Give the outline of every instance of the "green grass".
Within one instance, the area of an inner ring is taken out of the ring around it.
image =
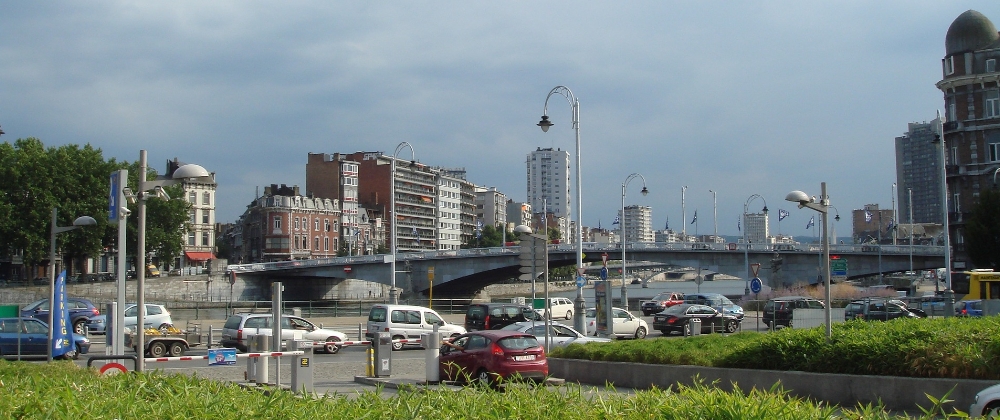
[[[1000,379],[1000,317],[966,318],[949,317],[933,319],[903,319],[886,322],[852,321],[833,325],[832,340],[827,344],[824,328],[796,330],[788,329],[766,333],[747,332],[725,336],[714,334],[681,339],[652,339],[583,345],[573,345],[553,351],[550,356],[575,359],[662,364],[675,364],[754,369],[789,370],[826,373],[978,379]]]
[[[841,409],[793,397],[779,388],[756,390],[746,394],[723,392],[711,384],[698,384],[673,391],[655,389],[630,395],[611,392],[596,394],[581,386],[551,387],[515,386],[502,393],[473,387],[457,392],[434,388],[427,391],[400,391],[397,397],[388,397],[376,389],[351,398],[343,396],[323,397],[298,396],[288,392],[267,393],[226,383],[182,375],[167,375],[159,373],[124,374],[103,377],[68,362],[58,362],[46,364],[0,361],[0,418],[11,419],[274,419],[477,419],[482,420],[535,418],[612,419],[902,419],[876,406]],[[921,418],[963,417],[962,413],[944,414],[933,398]]]

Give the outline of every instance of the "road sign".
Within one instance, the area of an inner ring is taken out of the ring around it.
[[[102,375],[110,375],[127,372],[127,368],[123,365],[119,363],[112,362],[104,365],[100,368],[99,373]]]
[[[607,267],[602,267],[601,271],[600,272],[600,278],[603,280],[607,280],[608,275],[608,271]]]
[[[586,284],[586,280],[584,276],[578,276],[576,279],[576,283],[577,287],[582,287]]]
[[[752,276],[756,278],[758,275],[759,269],[761,264],[759,263],[752,263],[750,265]]]
[[[429,281],[430,280],[434,280],[434,277],[435,271],[434,267],[429,267],[427,272]]]
[[[838,259],[833,259],[831,256],[830,265],[830,271],[831,281],[834,280],[842,281],[847,279],[848,265],[848,260],[838,257]]]
[[[586,270],[586,268],[584,267],[579,267],[578,269],[577,267],[577,272],[578,276],[582,276],[585,274]]]
[[[750,290],[754,293],[759,293],[762,289],[762,283],[760,279],[756,277],[754,277],[750,282]]]
[[[602,256],[603,265],[606,267],[607,265],[608,257],[609,257],[607,253],[603,253]]]

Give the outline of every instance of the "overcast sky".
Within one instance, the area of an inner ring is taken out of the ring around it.
[[[549,100],[549,116],[556,125],[545,134],[536,125],[550,89],[567,85],[580,101],[584,225],[609,227],[621,203],[621,185],[633,171],[643,175],[651,194],[641,196],[641,179],[630,182],[626,203],[652,206],[654,228],[697,229],[690,221],[698,211],[697,234],[713,233],[713,190],[717,192],[719,234],[737,235],[737,221],[749,196],[760,193],[771,211],[772,233],[810,235],[805,226],[814,212],[783,201],[791,189],[818,195],[823,180],[843,219],[835,228],[842,236],[851,230],[849,212],[871,202],[890,209],[895,170],[894,138],[903,134],[910,122],[930,121],[944,104],[939,82],[946,30],[958,15],[971,8],[1000,23],[1000,6],[994,1],[683,2],[667,1],[592,2],[588,1],[225,2],[183,1],[4,2],[0,7],[0,121],[6,142],[37,136],[48,146],[91,143],[109,157],[135,162],[141,149],[148,150],[150,165],[162,172],[168,159],[197,163],[216,173],[218,184],[217,222],[235,222],[261,187],[272,184],[305,185],[305,166],[309,152],[381,151],[391,155],[402,140],[410,143],[422,164],[466,168],[470,182],[496,187],[518,202],[526,199],[526,155],[540,146],[576,151],[569,103],[559,95]],[[686,220],[682,221],[681,190],[686,185]],[[777,209],[792,213],[778,227]],[[759,211],[764,203],[754,199],[750,211]]]

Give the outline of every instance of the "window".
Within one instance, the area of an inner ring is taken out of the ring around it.
[[[330,247],[329,239],[328,237],[324,237],[324,251],[329,251]]]
[[[188,240],[187,242],[189,246],[195,246],[196,237],[195,232],[189,232],[188,235]]]
[[[319,241],[319,237],[315,237],[314,240],[314,247],[312,247],[316,250],[319,250],[320,248]]]
[[[320,230],[319,226],[319,219],[317,218],[315,219],[314,220],[314,229],[315,231],[319,231]]]
[[[326,232],[330,232],[331,230],[331,225],[329,219],[324,219],[324,229]]]
[[[273,228],[277,230],[280,230],[282,225],[280,216],[274,216],[273,221]]]
[[[203,208],[202,213],[202,224],[208,224],[210,223],[209,218],[210,214],[209,210]]]
[[[297,232],[300,228],[300,218],[296,217],[294,219],[294,228]]]
[[[192,209],[191,211],[190,209],[190,223],[192,223],[192,224],[196,223],[196,210]]]
[[[991,118],[1000,117],[1000,90],[996,89],[984,91],[984,118]]]
[[[989,143],[988,146],[988,157],[990,162],[995,162],[1000,161],[1000,143]]]
[[[957,121],[957,115],[956,106],[953,99],[949,99],[947,102],[947,116],[946,114],[947,121]]]
[[[197,204],[197,193],[193,191],[189,193],[189,200],[187,200],[193,204]]]
[[[985,70],[987,73],[991,73],[996,71],[996,60],[994,59],[987,59],[985,65]]]
[[[210,236],[208,231],[202,233],[202,241],[201,245],[204,246],[208,246],[210,243]]]
[[[943,66],[944,74],[946,75],[950,75],[954,73],[954,57],[953,56],[949,57],[948,57],[943,60]]]
[[[211,197],[211,196],[210,192],[205,192],[203,193],[202,204],[205,205],[210,205]]]

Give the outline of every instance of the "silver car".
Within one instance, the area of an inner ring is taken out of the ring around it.
[[[146,310],[144,316],[144,323],[147,328],[160,328],[173,325],[172,316],[165,306],[156,304],[145,304]],[[107,329],[107,323],[106,314],[91,316],[86,323],[88,333],[100,335],[105,334]],[[124,327],[128,329],[134,328],[137,322],[137,305],[133,303],[128,305],[124,312]]]
[[[592,342],[611,342],[612,340],[605,338],[593,337],[589,337],[564,324],[556,322],[550,323],[549,338],[555,347],[565,346],[574,343],[584,344]],[[519,322],[503,327],[502,330],[509,330],[527,333],[535,336],[539,343],[544,343],[545,335],[545,323],[540,321],[533,322]]]

